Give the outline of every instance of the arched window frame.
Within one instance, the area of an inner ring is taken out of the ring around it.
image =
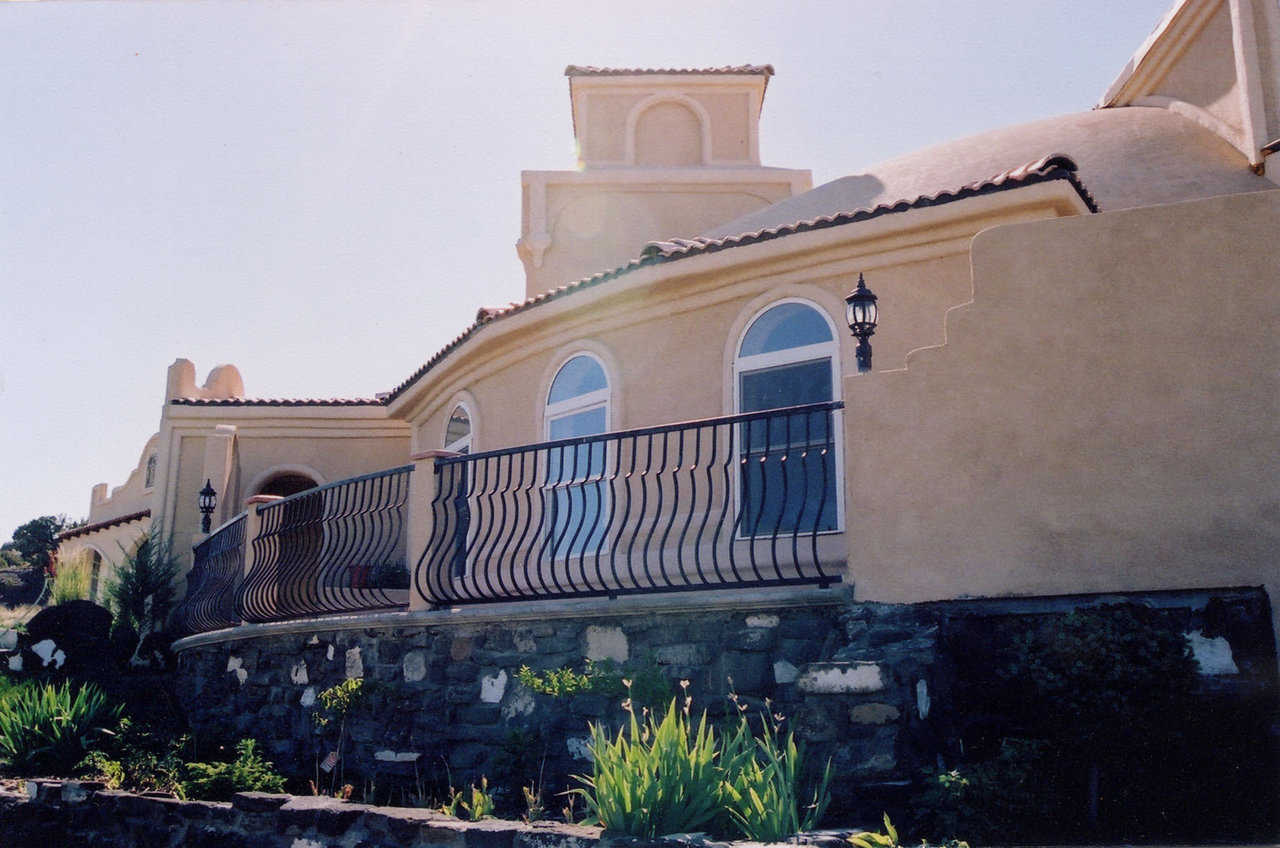
[[[552,372],[543,395],[544,401],[543,433],[546,440],[552,440],[551,429],[554,422],[569,416],[604,408],[604,424],[601,433],[609,433],[613,428],[613,399],[614,381],[603,358],[588,350],[578,349],[561,358],[557,366]],[[591,484],[593,457],[599,455],[600,473],[608,466],[611,453],[607,447],[601,450],[574,448],[573,452],[584,451],[586,471],[570,478],[553,480],[550,471],[546,476],[547,484],[552,490],[552,495],[565,511],[565,521],[572,523],[571,510],[575,508],[575,497],[580,497],[582,505],[588,503],[587,492]],[[606,387],[552,403],[550,397],[556,381],[566,366],[580,357],[584,357],[594,362],[603,375]],[[566,539],[558,536],[555,519],[547,528],[555,546],[551,556],[555,559],[567,559],[584,554],[587,549],[601,541],[601,537],[595,535],[598,523],[581,538],[582,549],[559,549],[564,541],[576,546],[579,539]],[[599,500],[590,501],[596,520],[608,509],[609,490],[597,487],[591,490]],[[565,487],[565,482],[580,482],[582,487]],[[564,454],[565,449],[561,448],[558,460],[561,464],[566,461]],[[575,488],[582,494],[574,496]],[[552,457],[548,451],[548,463]],[[579,461],[574,459],[575,468]]]
[[[543,438],[550,440],[551,422],[570,415],[588,411],[603,406],[605,410],[605,433],[612,429],[612,400],[613,382],[610,377],[610,372],[602,358],[590,351],[580,350],[562,358],[554,370],[543,394]],[[595,362],[605,376],[606,387],[601,389],[553,403],[549,399],[556,379],[567,365],[579,357],[585,357]]]
[[[731,371],[733,414],[742,413],[741,375],[764,369],[828,358],[831,364],[831,400],[841,400],[841,338],[837,324],[826,309],[815,301],[802,297],[784,297],[767,303],[757,309],[743,325],[732,347],[733,357]],[[772,309],[790,303],[796,303],[814,310],[826,323],[831,336],[829,341],[743,357],[740,352],[746,337],[759,319]],[[819,535],[843,532],[845,524],[843,434],[843,410],[834,410],[831,423],[834,447],[835,491],[835,528],[818,531]],[[735,506],[742,490],[740,481],[734,488]]]
[[[471,453],[473,449],[476,426],[476,417],[472,406],[465,401],[460,400],[449,406],[449,412],[444,421],[444,434],[442,438],[444,450],[460,453]],[[448,441],[448,435],[449,425],[453,418],[454,414],[459,408],[467,415],[468,429],[466,435],[452,441]]]

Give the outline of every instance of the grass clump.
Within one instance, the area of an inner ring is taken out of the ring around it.
[[[88,552],[81,552],[75,555],[58,560],[52,583],[51,602],[56,605],[72,601],[89,599],[92,566]]]
[[[471,783],[468,797],[464,797],[464,793],[460,790],[454,790],[451,786],[449,793],[450,797],[448,801],[440,807],[440,811],[456,818],[464,818],[474,822],[492,816],[495,808],[494,798],[488,791],[488,779],[482,776],[480,786]]]
[[[120,715],[121,707],[111,704],[100,688],[89,683],[74,687],[68,681],[59,685],[28,683],[12,687],[0,695],[0,756],[8,761],[12,769],[29,774],[68,774],[103,734],[105,725],[113,724]]]

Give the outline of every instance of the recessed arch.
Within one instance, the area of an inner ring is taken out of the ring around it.
[[[703,105],[687,95],[675,93],[661,93],[651,95],[634,105],[626,118],[625,141],[625,164],[636,165],[637,161],[636,128],[642,116],[651,108],[664,103],[678,104],[689,110],[697,120],[700,152],[696,162],[687,163],[704,165],[710,163],[712,146],[710,116]]]
[[[476,417],[470,404],[463,400],[458,400],[452,406],[444,422],[445,429],[442,444],[445,450],[464,454],[468,454],[472,452],[474,442]]]

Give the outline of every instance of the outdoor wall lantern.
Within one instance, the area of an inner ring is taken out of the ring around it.
[[[856,289],[846,297],[846,319],[852,333],[859,341],[856,351],[858,373],[871,371],[872,349],[868,340],[875,332],[878,318],[877,297],[865,284],[862,273],[860,273]]]
[[[198,492],[198,500],[199,510],[202,515],[201,526],[201,533],[210,533],[211,516],[216,507],[217,499],[217,493],[211,485],[211,479],[207,479],[205,486]]]

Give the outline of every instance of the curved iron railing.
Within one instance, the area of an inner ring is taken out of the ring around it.
[[[259,531],[251,541],[252,564],[237,597],[237,605],[245,621],[269,621],[319,614],[402,607],[408,604],[408,579],[405,554],[405,508],[413,465],[358,476],[306,491],[258,507]]]
[[[196,546],[193,551],[193,565],[188,575],[186,593],[174,616],[176,626],[186,632],[200,632],[237,625],[240,621],[235,599],[244,575],[245,539],[247,513],[242,513],[225,524],[212,535]]]
[[[843,550],[824,537],[838,530],[840,511],[835,416],[843,403],[830,402],[561,440],[436,460],[431,538],[413,570],[416,590],[435,604],[447,604],[738,587],[837,583]]]

